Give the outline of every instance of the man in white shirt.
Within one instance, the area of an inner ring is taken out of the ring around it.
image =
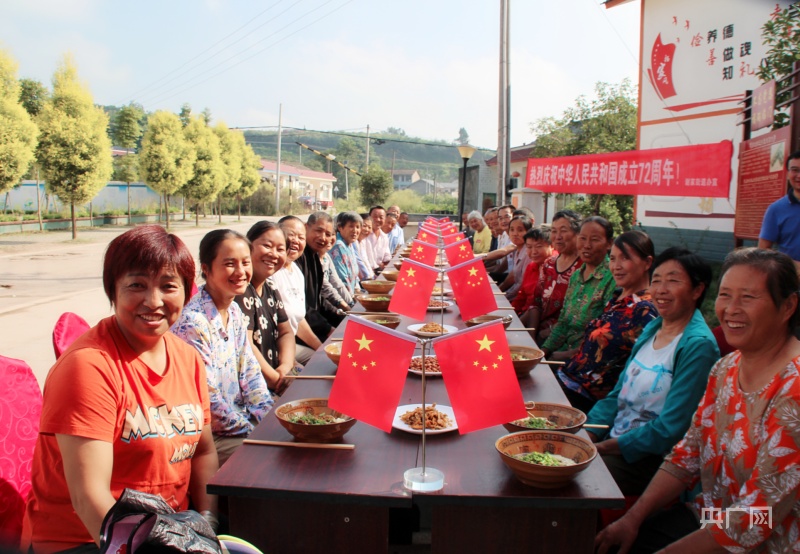
[[[386,212],[382,206],[375,206],[370,209],[369,214],[373,224],[373,233],[365,239],[371,248],[373,253],[376,273],[379,273],[387,264],[391,259],[388,236],[381,230],[385,222]]]

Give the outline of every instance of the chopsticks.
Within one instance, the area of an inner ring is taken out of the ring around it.
[[[354,450],[355,446],[354,444],[340,444],[318,443],[307,443],[283,441],[257,440],[258,439],[245,439],[243,444],[248,444],[268,446],[283,446],[300,448],[323,449]]]
[[[545,361],[543,360],[538,363],[549,365],[560,366],[565,365],[566,362],[562,361]]]
[[[286,375],[283,379],[304,379],[315,380],[313,379],[322,380],[331,380],[335,379],[335,375]]]
[[[599,424],[584,424],[581,426],[585,428],[602,429],[609,429],[610,427],[609,425]]]
[[[535,328],[531,328],[524,327],[520,328],[509,328],[505,330],[507,331],[534,331],[537,329]]]

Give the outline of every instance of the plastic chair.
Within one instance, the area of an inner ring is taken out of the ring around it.
[[[31,486],[31,470],[34,447],[38,434],[40,417],[42,408],[42,395],[38,382],[31,369],[24,361],[0,356],[0,443],[3,447],[0,451],[0,544],[18,547],[22,530],[22,523],[26,502]]]
[[[80,316],[71,312],[65,312],[60,316],[55,325],[53,331],[53,343],[56,359],[58,359],[65,350],[80,336],[90,328],[89,324]]]

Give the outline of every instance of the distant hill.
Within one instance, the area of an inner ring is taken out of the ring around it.
[[[370,164],[378,164],[385,169],[416,169],[422,178],[450,181],[455,179],[462,164],[454,143],[443,141],[430,141],[408,136],[400,130],[393,132],[370,133]],[[346,156],[349,165],[362,169],[367,139],[365,133],[345,132],[323,132],[289,129],[284,129],[282,137],[281,158],[288,163],[300,163],[313,169],[327,170],[327,160],[297,145],[296,142],[300,142],[325,154],[330,153],[337,155],[337,160],[346,161],[341,158]],[[277,158],[277,131],[263,131],[245,130],[245,139],[259,156],[273,160]],[[493,151],[477,151],[472,159],[476,161],[488,159],[495,155]]]

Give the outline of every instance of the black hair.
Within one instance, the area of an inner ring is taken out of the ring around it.
[[[202,268],[211,266],[218,253],[219,247],[225,240],[232,239],[238,239],[244,241],[252,252],[252,245],[249,239],[237,231],[229,229],[217,229],[209,232],[204,236],[200,243],[199,250],[199,258],[201,266],[201,275],[205,280],[206,276]]]
[[[531,228],[524,236],[525,241],[529,239],[536,241],[544,241],[550,244],[550,233],[549,229],[539,228]]]
[[[560,219],[564,219],[568,221],[574,233],[578,233],[580,229],[581,221],[581,216],[573,210],[565,209],[555,213],[552,219],[551,225],[556,221]]]
[[[329,213],[322,211],[317,211],[310,214],[307,219],[307,225],[313,225],[319,221],[333,223],[333,219]]]
[[[384,207],[380,205],[376,205],[376,206],[371,207],[369,211],[369,216],[371,216],[374,210],[379,209],[386,211]]]
[[[655,257],[655,252],[653,242],[647,234],[639,230],[631,230],[623,233],[614,239],[614,245],[623,252],[626,256],[630,257],[633,251],[641,259],[645,260],[649,257],[652,261]],[[655,265],[651,263],[650,270],[650,276]]]
[[[698,309],[702,306],[704,300],[707,292],[710,286],[713,275],[711,266],[703,258],[683,247],[674,246],[666,249],[657,256],[652,267],[653,271],[661,265],[672,260],[680,264],[689,277],[691,283],[693,288],[703,284],[703,291],[695,304]]]
[[[792,153],[787,157],[785,165],[786,170],[790,169],[789,168],[789,162],[793,160],[800,159],[800,150],[799,150]]]
[[[609,242],[613,240],[614,234],[613,227],[608,221],[608,220],[600,216],[590,216],[583,219],[580,223],[580,228],[589,223],[594,223],[599,225],[603,228],[605,232],[606,238]]]

